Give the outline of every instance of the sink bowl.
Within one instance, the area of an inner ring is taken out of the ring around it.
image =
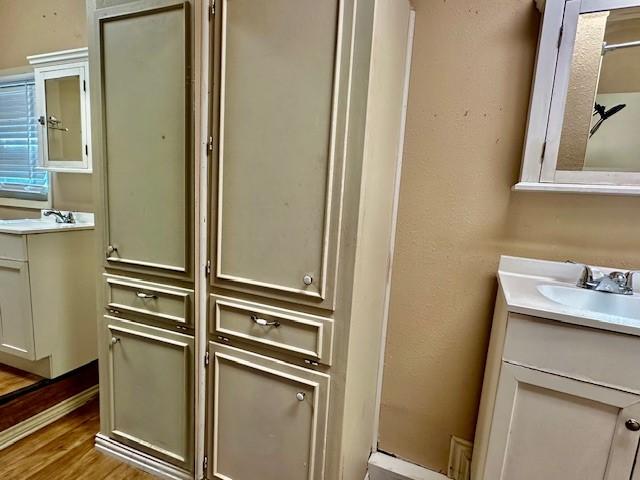
[[[620,295],[584,289],[576,287],[557,285],[540,285],[536,288],[543,296],[552,301],[578,310],[628,318],[636,320],[640,320],[640,295]]]

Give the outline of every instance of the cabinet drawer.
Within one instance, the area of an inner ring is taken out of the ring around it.
[[[26,236],[22,235],[4,234],[0,233],[0,259],[22,261],[27,261],[28,257],[27,253]]]
[[[106,300],[108,308],[146,316],[163,321],[168,321],[192,326],[192,310],[193,290],[153,283],[126,277],[105,274],[106,288]]]
[[[640,392],[640,371],[634,367],[640,364],[640,338],[633,336],[573,325],[557,321],[549,320],[512,313],[509,317],[503,357],[505,361],[523,365],[594,383]]]
[[[235,299],[227,297],[212,295],[210,303],[211,315],[214,320],[211,324],[214,334],[246,341],[301,357],[310,358],[327,365],[331,365],[333,323],[331,319]]]

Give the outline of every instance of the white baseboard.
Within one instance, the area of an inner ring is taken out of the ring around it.
[[[439,473],[427,469],[395,457],[379,452],[374,452],[369,459],[368,472],[368,480],[447,480],[447,477]]]
[[[160,478],[171,480],[193,480],[193,475],[186,471],[169,463],[155,458],[149,455],[136,450],[98,432],[95,439],[95,446],[98,451],[114,457],[123,462],[138,468]]]
[[[448,469],[448,477],[454,480],[470,480],[472,450],[473,446],[471,442],[452,436],[450,446],[450,453]]]
[[[98,386],[96,385],[65,400],[1,432],[0,433],[0,450],[6,448],[29,435],[61,418],[90,401],[98,394]]]

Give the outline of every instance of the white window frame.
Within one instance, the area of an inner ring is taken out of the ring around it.
[[[48,195],[47,200],[33,200],[10,197],[0,196],[0,206],[33,209],[46,209],[52,207],[53,193],[52,175],[48,173]],[[5,83],[25,81],[34,80],[34,73],[27,73],[3,75],[0,70],[0,83]],[[38,147],[40,151],[42,147],[39,141]]]
[[[640,172],[577,171],[566,171],[556,170],[572,61],[579,15],[587,13],[633,7],[640,7],[640,0],[549,0],[545,2],[540,0],[537,5],[544,11],[538,49],[525,143],[520,181],[514,186],[514,190],[570,192],[568,193],[595,193],[619,195],[640,195]]]

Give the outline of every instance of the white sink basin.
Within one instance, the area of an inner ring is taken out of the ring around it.
[[[537,288],[542,295],[553,302],[586,312],[594,312],[603,314],[640,320],[640,295],[620,295],[584,289],[576,287],[556,285],[538,285]]]

